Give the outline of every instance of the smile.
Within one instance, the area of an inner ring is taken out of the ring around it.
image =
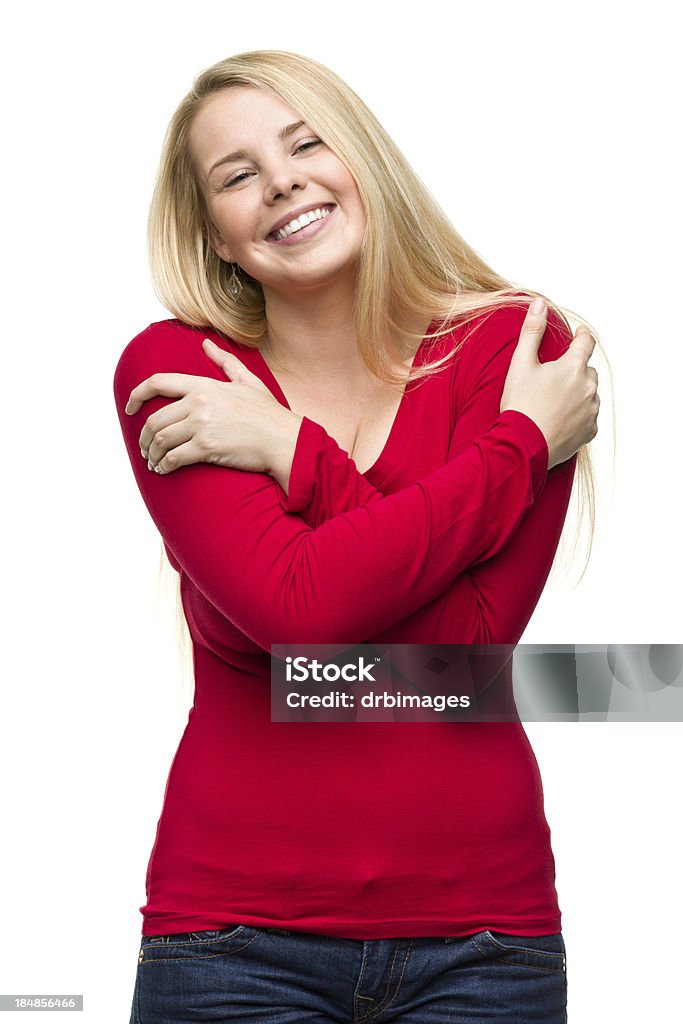
[[[310,210],[293,219],[276,231],[267,236],[267,241],[274,244],[293,244],[306,239],[317,233],[324,225],[324,223],[334,211],[334,205],[325,205]]]

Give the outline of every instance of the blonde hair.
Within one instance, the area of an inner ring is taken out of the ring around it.
[[[354,312],[358,351],[370,370],[393,387],[405,387],[406,375],[398,366],[414,354],[417,334],[405,325],[437,321],[441,326],[429,336],[438,337],[501,306],[527,306],[537,295],[545,299],[550,310],[569,328],[563,309],[541,293],[524,289],[496,274],[461,237],[371,111],[342,79],[315,60],[289,52],[264,50],[243,53],[224,60],[201,72],[173,115],[165,139],[149,217],[149,253],[153,279],[160,301],[180,320],[197,327],[211,327],[250,348],[259,348],[266,331],[264,296],[260,284],[242,270],[243,291],[236,301],[226,287],[233,269],[214,252],[209,233],[209,217],[202,191],[195,177],[190,148],[190,128],[199,109],[208,98],[227,88],[246,85],[266,90],[287,104],[346,165],[356,182],[366,214],[366,229],[359,262]],[[579,519],[588,511],[590,528],[585,571],[593,539],[595,498],[589,450],[584,446],[578,456]],[[407,381],[425,378],[440,369],[453,353],[411,369]],[[568,310],[572,318],[586,325],[600,345],[596,331],[581,317]]]

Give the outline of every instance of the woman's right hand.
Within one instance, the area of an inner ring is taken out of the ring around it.
[[[224,382],[208,377],[179,373],[156,373],[141,382],[131,391],[125,410],[128,415],[135,415],[147,400],[160,396],[177,399],[152,413],[145,422],[139,437],[140,450],[150,469],[164,475],[182,467],[202,462],[245,471],[270,473],[287,491],[291,466],[302,417],[281,405],[264,383],[244,365],[238,357],[221,349],[208,339],[204,339],[204,350],[229,378]]]
[[[501,411],[516,410],[526,414],[535,422],[546,438],[549,455],[548,469],[567,460],[596,436],[600,401],[597,391],[597,372],[587,364],[595,347],[595,340],[585,326],[579,327],[567,351],[556,360],[540,363],[537,357],[539,346],[547,325],[547,306],[543,301],[537,299],[527,313],[506,379],[500,406]],[[539,312],[535,309],[539,300],[543,303]]]

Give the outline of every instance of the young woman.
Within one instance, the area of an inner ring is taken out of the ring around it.
[[[496,275],[457,234],[368,109],[335,74],[304,56],[262,50],[229,58],[202,73],[175,113],[166,140],[149,223],[152,265],[160,296],[177,319],[152,324],[127,346],[117,365],[114,395],[133,471],[178,576],[194,654],[195,700],[170,772],[147,877],[147,899],[131,1021],[144,1023],[189,1020],[322,1021],[565,1021],[565,954],[540,777],[520,722],[332,723],[270,721],[270,649],[275,643],[517,643],[543,588],[562,529],[578,452],[596,433],[597,377],[587,364],[595,342],[584,329],[574,339],[561,315]]]

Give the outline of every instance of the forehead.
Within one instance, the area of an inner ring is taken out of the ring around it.
[[[192,121],[189,136],[190,149],[193,161],[200,172],[207,169],[216,160],[231,150],[246,149],[258,144],[261,140],[271,142],[277,140],[279,130],[285,125],[300,120],[300,116],[279,98],[255,86],[233,86],[217,92],[204,101]]]

